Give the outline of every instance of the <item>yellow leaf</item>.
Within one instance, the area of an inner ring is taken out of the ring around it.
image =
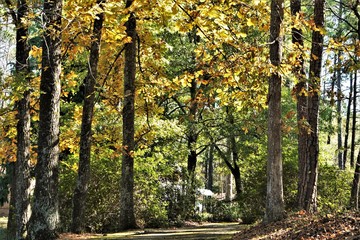
[[[249,26],[254,26],[255,24],[252,18],[248,18],[247,20],[247,24],[246,22],[247,26],[251,27]]]
[[[219,16],[219,12],[215,9],[212,9],[207,13],[208,17],[213,18],[217,18]]]
[[[32,46],[31,50],[30,51],[29,55],[34,57],[35,58],[40,58],[42,54],[42,48],[39,48],[35,46]]]
[[[39,116],[40,115],[36,114],[32,116],[32,119],[34,122],[39,121]]]
[[[239,33],[235,35],[238,37],[244,38],[248,35],[246,33],[242,32]]]

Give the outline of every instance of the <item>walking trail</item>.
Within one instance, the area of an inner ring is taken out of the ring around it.
[[[169,240],[183,239],[190,240],[227,240],[232,239],[235,233],[239,232],[244,226],[237,223],[204,223],[204,224],[179,228],[161,229],[150,229],[130,231],[118,233],[102,235],[103,234],[85,235],[63,234],[60,239],[64,240],[67,239],[71,240],[80,239],[113,239],[150,240],[162,240],[160,239]]]

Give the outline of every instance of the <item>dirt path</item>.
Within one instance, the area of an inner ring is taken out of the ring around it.
[[[201,225],[189,227],[169,229],[150,229],[134,231],[130,231],[126,232],[105,235],[62,235],[61,239],[103,239],[105,240],[110,239],[114,239],[149,240],[162,240],[160,239],[169,240],[185,239],[190,240],[226,240],[231,239],[233,235],[245,227],[236,223],[205,223]]]

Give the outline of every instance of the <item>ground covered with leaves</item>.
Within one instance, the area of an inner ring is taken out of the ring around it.
[[[233,239],[235,240],[252,239],[310,239],[360,239],[360,213],[350,213],[335,215],[330,214],[323,216],[319,216],[309,215],[303,212],[294,214],[281,221],[265,225],[265,224],[259,224],[246,229],[236,234]]]

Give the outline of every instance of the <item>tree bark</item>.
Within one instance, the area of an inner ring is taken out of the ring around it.
[[[309,212],[317,212],[317,190],[318,168],[319,145],[318,128],[319,103],[320,97],[320,81],[321,69],[323,46],[323,36],[320,31],[314,30],[312,34],[312,41],[310,65],[309,90],[310,91],[308,105],[308,120],[311,131],[309,137],[308,142],[309,162],[309,166],[307,186],[305,197],[305,210]],[[315,24],[318,29],[322,29],[324,26],[324,0],[315,0],[314,13],[314,18]]]
[[[187,166],[190,179],[192,179],[194,176],[196,168],[197,160],[196,144],[198,136],[195,125],[196,123],[195,121],[197,117],[198,108],[197,99],[196,101],[197,93],[197,83],[195,79],[193,79],[191,83],[190,91],[190,95],[191,99],[190,102],[189,119],[188,140],[188,148],[189,150]]]
[[[207,159],[206,179],[206,186],[205,184],[206,189],[213,190],[213,169],[214,151],[214,147],[212,143],[209,148]]]
[[[232,199],[232,174],[230,173],[226,175],[225,184],[226,182],[225,193],[225,201],[230,202]]]
[[[8,224],[7,239],[22,239],[26,236],[27,224],[31,213],[30,208],[30,90],[25,90],[22,99],[16,103],[17,109],[17,151],[16,155],[17,159],[15,163],[11,163],[11,186],[10,209]],[[16,78],[20,80],[25,88],[27,89],[30,80],[28,75],[30,71],[28,61],[29,54],[28,35],[28,26],[23,22],[28,14],[28,8],[26,0],[17,0],[17,10],[13,18],[16,28],[16,62],[15,66]]]
[[[235,134],[233,130],[229,133],[229,141],[228,145],[230,154],[229,158],[232,163],[232,168],[230,169],[234,178],[235,182],[236,196],[237,199],[239,199],[243,191],[242,181],[241,177],[240,168],[238,164],[239,158]],[[231,107],[227,107],[226,112],[227,110],[227,116],[231,129],[235,129],[235,121],[234,117],[232,113],[233,109]]]
[[[303,210],[304,204],[306,184],[306,179],[308,163],[307,138],[308,140],[308,129],[307,125],[308,113],[307,115],[308,101],[307,92],[308,92],[305,74],[304,65],[304,61],[302,52],[303,44],[304,46],[302,33],[302,29],[292,28],[292,42],[295,47],[299,49],[300,53],[297,57],[297,65],[293,69],[294,74],[297,78],[298,82],[295,87],[295,90],[297,102],[297,110],[298,132],[298,165],[299,169],[298,182],[298,194],[297,192],[298,207]],[[301,0],[291,0],[291,12],[293,17],[300,13],[301,9]]]
[[[343,162],[342,139],[342,114],[341,110],[342,106],[342,99],[341,80],[341,73],[342,75],[341,68],[341,63],[342,65],[341,58],[341,52],[340,50],[337,56],[338,60],[337,59],[338,65],[337,67],[336,65],[336,71],[337,91],[337,115],[338,143],[338,167],[343,170],[345,167]]]
[[[16,210],[15,206],[16,200],[16,181],[15,166],[15,162],[9,162],[7,166],[7,167],[6,171],[9,177],[10,198],[9,205],[9,209],[7,227],[7,231],[6,238],[7,240],[11,240],[16,239],[16,233],[17,229],[16,222]]]
[[[91,144],[93,112],[95,101],[95,90],[96,80],[98,73],[97,69],[98,65],[100,51],[101,35],[104,18],[104,13],[98,13],[94,21],[92,41],[89,58],[88,72],[84,82],[84,103],[83,107],[81,131],[80,144],[80,150],[78,174],[76,186],[74,193],[73,201],[72,224],[71,228],[72,232],[79,233],[84,232],[84,218],[86,207],[86,202],[89,183],[90,175]],[[104,1],[102,0],[98,0],[96,4],[101,5]]]
[[[348,144],[350,125],[351,106],[352,101],[353,85],[353,76],[351,72],[350,77],[350,88],[349,92],[347,110],[346,117],[345,136],[344,143],[344,147],[343,162],[345,168],[346,166],[348,149]]]
[[[29,223],[29,239],[57,239],[57,228],[59,224],[58,201],[58,184],[59,168],[58,164],[59,156],[59,135],[60,97],[61,49],[61,24],[62,4],[62,0],[45,0],[43,10],[44,35],[43,45],[42,68],[40,88],[41,92],[40,101],[39,135],[38,142],[38,158],[35,173],[36,183],[34,193],[33,211]]]
[[[122,173],[120,187],[121,194],[120,197],[120,219],[119,228],[122,230],[137,228],[134,212],[134,153],[135,147],[134,136],[135,106],[135,87],[136,65],[136,40],[137,36],[136,29],[136,18],[134,12],[130,12],[129,18],[125,25],[126,27],[126,35],[132,39],[131,43],[126,43],[125,48],[124,86],[124,96],[123,119],[123,148]],[[134,0],[126,0],[126,8],[129,8],[132,4]]]
[[[264,222],[268,223],[280,220],[284,218],[284,208],[282,171],[281,140],[281,76],[276,68],[269,79],[268,106],[269,104],[268,127],[268,149],[267,172],[267,184],[266,207]],[[281,28],[281,24],[284,16],[283,0],[271,0],[271,7],[270,38],[270,61],[274,68],[279,67],[281,63],[282,49],[282,37],[280,32]]]
[[[352,132],[351,139],[350,158],[350,165],[352,169],[354,166],[355,151],[356,137],[356,113],[357,109],[356,105],[357,97],[357,71],[355,71],[353,85],[353,103],[352,122]]]
[[[355,169],[352,186],[351,190],[350,205],[353,209],[358,210],[359,208],[359,188],[360,170],[360,150],[357,157],[357,159]]]

